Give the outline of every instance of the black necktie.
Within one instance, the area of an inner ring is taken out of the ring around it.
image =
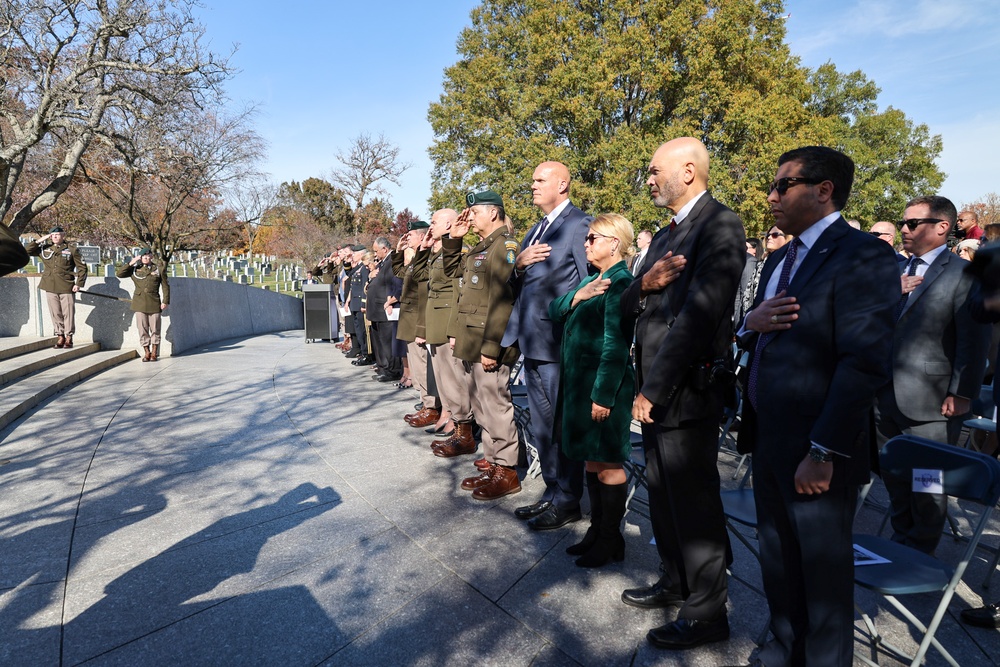
[[[902,294],[897,306],[895,318],[897,321],[902,313],[910,295],[910,291]],[[919,265],[923,261],[917,257],[912,257],[909,268],[906,275],[911,277],[915,275]]]
[[[532,245],[540,242],[542,237],[549,227],[550,223],[548,216],[545,216],[540,222],[540,227],[529,245]]]

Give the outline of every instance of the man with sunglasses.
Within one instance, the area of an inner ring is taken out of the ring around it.
[[[869,234],[887,243],[896,251],[896,228],[893,223],[886,221],[878,221],[872,225]],[[907,261],[907,256],[897,251],[896,254],[897,261]]]
[[[900,297],[900,281],[891,248],[868,234],[851,229],[841,215],[852,186],[855,165],[849,157],[828,147],[810,146],[783,153],[767,199],[778,228],[796,238],[770,255],[760,275],[760,288],[740,332],[741,343],[753,354],[747,373],[738,450],[753,454],[754,492],[757,514],[762,578],[771,616],[771,637],[754,660],[755,665],[851,666],[854,632],[852,523],[859,486],[868,481],[874,439],[869,424],[876,391],[887,381],[895,309]]]
[[[897,310],[897,319],[893,341],[891,382],[878,393],[876,421],[880,446],[896,435],[907,434],[955,444],[971,405],[970,399],[980,393],[990,332],[988,325],[974,322],[969,306],[973,277],[962,270],[969,263],[947,250],[948,234],[956,219],[956,209],[952,202],[941,196],[924,196],[911,200],[906,206],[900,226],[904,249],[912,256],[899,264],[903,294]],[[891,502],[892,539],[930,554],[937,546],[946,517],[946,495],[911,492],[911,487],[892,484],[886,480]]]

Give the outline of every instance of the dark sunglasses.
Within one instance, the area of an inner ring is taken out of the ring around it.
[[[585,238],[585,243],[591,244],[595,243],[598,238],[613,238],[608,236],[593,233],[589,233]]]
[[[870,231],[869,234],[873,236],[879,237],[886,236],[895,236],[893,233],[881,232]]]
[[[919,225],[932,223],[945,222],[941,219],[936,219],[929,218],[925,219],[911,219],[898,221],[896,224],[901,230],[904,226],[911,231],[914,231]]]
[[[813,179],[802,177],[783,177],[771,183],[768,192],[777,192],[779,196],[785,195],[788,189],[794,185],[803,184],[815,185],[824,181],[821,179]]]
[[[777,238],[782,237],[785,235],[783,233],[779,232],[773,232],[766,234],[766,238]]]

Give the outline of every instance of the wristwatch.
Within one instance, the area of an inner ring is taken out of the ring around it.
[[[814,445],[809,449],[809,456],[814,462],[821,463],[828,463],[832,461],[833,457],[831,453],[818,446]]]

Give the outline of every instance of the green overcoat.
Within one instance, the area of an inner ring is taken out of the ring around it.
[[[633,337],[635,319],[621,314],[621,296],[633,278],[622,260],[607,270],[603,276],[589,276],[570,292],[552,301],[549,307],[549,316],[555,322],[564,322],[564,330],[561,347],[560,392],[556,419],[562,423],[562,449],[570,459],[603,462],[622,462],[628,459],[631,451],[630,438],[631,411],[635,392],[635,374],[628,358]],[[611,282],[605,294],[581,302],[574,308],[572,302],[576,292],[598,277],[609,278]],[[592,403],[612,409],[609,418],[601,423],[592,420]]]
[[[134,266],[129,262],[115,270],[118,278],[131,278],[135,287],[131,309],[136,312],[151,314],[161,312],[160,291],[162,287],[163,296],[162,303],[169,304],[169,285],[167,278],[160,265],[155,261],[147,265],[138,264]]]

